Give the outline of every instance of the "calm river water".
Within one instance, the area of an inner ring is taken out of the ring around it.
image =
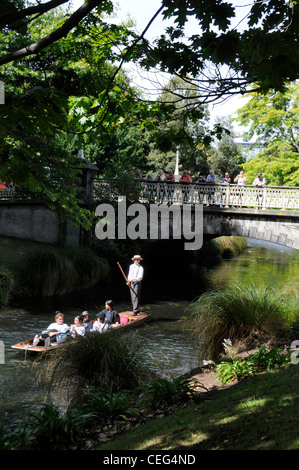
[[[87,308],[93,317],[104,306],[105,297],[99,293],[96,303],[92,298],[79,304],[76,299],[68,300],[67,305],[26,306],[25,308],[7,308],[0,310],[1,333],[0,340],[5,349],[0,366],[0,422],[4,423],[5,427],[17,422],[28,412],[40,407],[44,399],[44,391],[36,386],[32,366],[34,359],[30,354],[11,349],[11,345],[34,335],[53,321],[53,311],[58,310],[64,311],[66,323],[72,323],[74,315]],[[181,293],[176,297],[176,289],[171,293],[166,288],[165,296],[155,300],[148,301],[149,295],[145,295],[142,304],[143,310],[152,313],[153,321],[137,330],[148,347],[152,360],[152,367],[164,376],[177,376],[199,366],[203,358],[199,358],[196,352],[198,346],[190,335],[183,330],[181,319],[192,298],[189,289],[185,299]],[[218,266],[207,269],[193,267],[191,281],[189,272],[188,284],[193,283],[194,289],[198,296],[208,288],[220,288],[232,282],[265,283],[281,289],[283,286],[291,284],[298,287],[299,273],[299,252],[281,246],[248,239],[248,247],[242,255],[229,260],[225,260]],[[130,309],[129,299],[117,301],[118,312]]]

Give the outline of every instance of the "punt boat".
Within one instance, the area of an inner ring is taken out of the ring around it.
[[[141,312],[135,316],[132,311],[119,312],[120,324],[115,326],[111,325],[109,329],[105,332],[109,333],[112,330],[128,330],[126,329],[137,327],[147,322],[151,317],[149,313]],[[50,345],[47,349],[45,346],[33,346],[33,338],[30,339],[25,340],[11,346],[11,348],[20,350],[33,352],[38,353],[47,351],[51,351],[68,343],[50,343]]]

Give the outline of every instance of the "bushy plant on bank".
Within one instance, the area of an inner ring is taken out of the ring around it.
[[[77,290],[82,290],[94,286],[97,282],[105,280],[109,275],[110,270],[108,261],[103,258],[98,256],[89,248],[81,246],[79,247],[66,247],[62,248],[52,247],[37,249],[28,257],[24,266],[22,275],[23,281],[23,289],[29,290],[31,294],[43,297],[57,295],[62,295]]]
[[[223,361],[216,366],[217,379],[221,381],[225,385],[235,380],[239,381],[249,376],[265,370],[269,371],[269,370],[287,365],[291,363],[291,354],[289,349],[283,350],[274,347],[270,348],[266,348],[265,346],[261,346],[256,353],[252,354],[247,359],[242,359],[237,357],[233,357],[231,362]]]
[[[67,392],[72,407],[81,396],[89,389],[109,387],[113,383],[113,391],[134,389],[151,379],[154,375],[149,366],[150,360],[143,342],[136,331],[126,333],[112,329],[108,334],[89,334],[83,337],[78,337],[75,342],[71,340],[65,345],[39,356],[35,364],[39,381],[47,386],[49,392],[58,394],[62,389],[65,395]]]
[[[205,359],[217,360],[223,348],[223,342],[224,338],[230,338],[233,342],[262,343],[268,340],[273,340],[288,332],[292,323],[299,313],[290,307],[293,306],[292,298],[288,295],[284,296],[272,287],[262,285],[256,286],[252,285],[232,284],[224,289],[206,292],[187,309],[184,318],[186,327],[191,331],[200,344],[201,353]]]

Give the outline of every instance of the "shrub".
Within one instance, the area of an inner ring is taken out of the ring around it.
[[[127,390],[113,391],[114,387],[114,383],[112,382],[108,390],[100,390],[91,393],[86,396],[86,403],[82,405],[81,409],[94,414],[97,418],[106,417],[118,417],[120,416],[125,418],[129,415],[130,416],[136,417],[140,415],[138,410],[135,406],[133,407],[131,403],[132,398],[131,396],[132,392]]]
[[[289,350],[283,351],[278,348],[267,348],[263,346],[258,349],[257,353],[252,354],[248,359],[248,363],[249,362],[254,366],[257,371],[264,370],[266,369],[267,371],[271,369],[280,367],[287,364],[291,362],[291,355]]]
[[[177,378],[158,378],[152,381],[143,388],[143,395],[145,396],[151,407],[157,407],[163,404],[167,404],[188,399],[189,397],[197,398],[200,396],[198,392],[195,392],[191,384],[190,380],[183,377],[179,377]]]
[[[291,358],[289,349],[285,352],[280,350],[279,348],[272,348],[268,349],[265,347],[260,347],[257,352],[251,355],[246,359],[234,358],[232,362],[222,362],[216,366],[217,380],[220,380],[223,384],[227,384],[234,380],[241,380],[250,375],[265,370],[269,371],[269,370],[283,366],[290,363]]]
[[[222,362],[216,366],[217,380],[220,380],[224,385],[229,383],[234,380],[238,380],[239,381],[243,379],[249,375],[253,372],[252,366],[245,360],[243,360],[236,358],[231,362]]]

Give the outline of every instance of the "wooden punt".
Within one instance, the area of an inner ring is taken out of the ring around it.
[[[135,316],[131,311],[119,312],[120,320],[120,325],[112,326],[106,331],[109,332],[112,330],[125,330],[129,328],[137,327],[147,322],[151,317],[149,313],[141,312]],[[47,348],[43,346],[33,346],[33,338],[32,338],[13,345],[12,344],[11,348],[20,350],[33,352],[38,353],[46,351],[51,351],[68,343],[51,343],[49,347]]]

